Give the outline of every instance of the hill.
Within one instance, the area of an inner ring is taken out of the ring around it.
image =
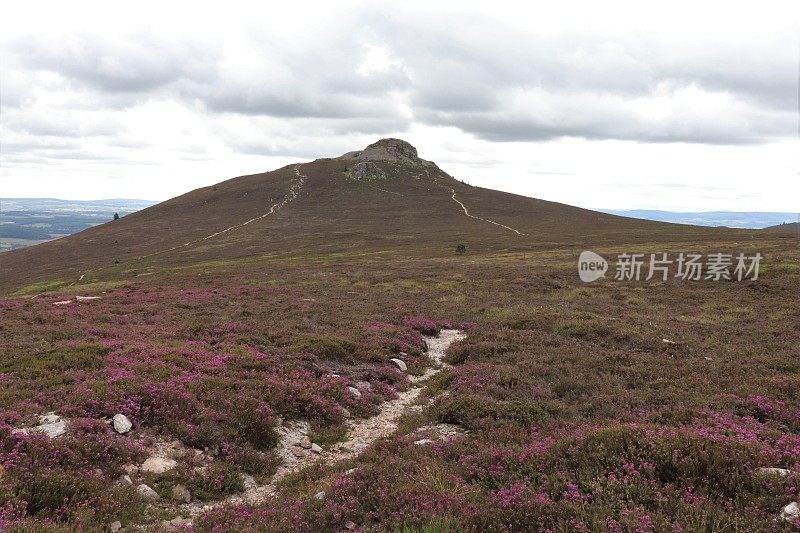
[[[408,253],[447,253],[462,241],[475,251],[512,250],[559,246],[581,247],[611,242],[632,243],[655,239],[678,240],[706,239],[715,234],[706,229],[663,224],[609,215],[561,204],[465,185],[443,171],[435,163],[419,158],[415,147],[399,139],[383,139],[360,151],[281,168],[271,172],[237,177],[210,187],[204,187],[127,216],[61,239],[0,256],[0,294],[37,283],[56,288],[83,279],[122,279],[152,270],[209,261],[279,254],[323,254],[402,250]]]
[[[795,236],[776,231],[741,231],[640,221],[463,185],[400,140],[386,139],[359,151],[222,182],[66,238],[0,256],[3,288],[14,294],[0,299],[0,528],[12,531],[171,531],[190,525],[196,532],[271,531],[792,531],[800,458],[800,325],[797,320],[800,253]],[[575,271],[583,248],[609,259],[620,253],[759,253],[764,261],[758,279],[663,278],[582,282]]]
[[[722,211],[692,212],[679,212],[656,210],[617,210],[599,209],[603,212],[629,217],[682,224],[721,227],[759,229],[777,225],[797,217],[796,213],[780,212],[744,212]]]

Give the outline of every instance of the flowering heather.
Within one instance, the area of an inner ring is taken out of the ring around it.
[[[219,506],[194,518],[194,531],[426,531],[588,531],[592,532],[799,531],[800,523],[779,519],[782,508],[800,498],[800,368],[797,361],[798,329],[793,295],[800,291],[800,272],[777,266],[752,284],[692,284],[676,280],[646,286],[604,283],[581,285],[571,263],[554,263],[553,253],[481,256],[474,245],[468,263],[457,257],[435,262],[413,258],[271,258],[216,270],[206,266],[156,275],[135,285],[97,288],[98,300],[54,306],[74,294],[64,293],[0,300],[0,526],[15,530],[104,530],[112,522],[158,530],[160,521],[180,515],[181,505],[169,500],[173,485],[184,485],[198,509],[244,490],[244,472],[263,485],[277,469],[280,422],[307,421],[309,438],[326,448],[345,438],[349,425],[379,412],[383,403],[410,389],[431,363],[422,336],[454,324],[469,334],[446,351],[446,363],[400,420],[397,434],[374,442],[361,456],[331,465],[323,461],[281,479],[276,496],[256,505]],[[140,475],[162,497],[159,504],[148,503],[120,479],[130,464],[140,465],[155,444],[176,441],[189,452],[164,476]],[[54,439],[12,431],[37,425],[39,415],[54,411],[68,420],[66,434]],[[123,412],[134,426],[127,436],[114,433],[106,419]],[[798,260],[797,252],[778,242],[772,250],[778,265]],[[402,358],[409,370],[402,373],[389,359]]]

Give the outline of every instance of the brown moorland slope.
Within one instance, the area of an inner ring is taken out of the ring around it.
[[[659,223],[614,216],[547,201],[471,186],[460,182],[433,163],[419,158],[412,145],[397,139],[383,139],[358,152],[284,167],[275,171],[238,177],[190,192],[128,216],[61,239],[0,256],[0,293],[12,293],[18,289],[57,288],[81,281],[131,278],[155,268],[194,264],[199,262],[274,254],[324,254],[401,250],[412,254],[449,251],[462,241],[475,251],[511,251],[619,243],[665,241],[700,242],[731,237],[744,232]]]

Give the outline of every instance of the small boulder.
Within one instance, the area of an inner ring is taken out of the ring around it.
[[[314,497],[316,500],[320,501],[324,500],[325,494],[324,490],[319,492],[317,492]]]
[[[45,434],[48,438],[55,438],[63,435],[66,431],[66,422],[59,416],[52,412],[39,417],[40,424],[28,430],[19,430],[19,432],[24,433],[32,432]]]
[[[142,464],[141,469],[142,472],[157,474],[162,474],[174,468],[177,464],[175,460],[169,458],[156,456],[151,456]]]
[[[162,528],[166,531],[174,531],[187,528],[193,524],[190,519],[179,517],[177,517],[171,520],[163,520],[161,524]]]
[[[132,485],[132,479],[129,475],[125,474],[120,479],[120,481],[129,485]]]
[[[116,432],[120,434],[126,434],[131,430],[132,426],[131,421],[124,415],[119,413],[115,414],[112,420],[113,427]]]
[[[122,525],[120,521],[115,521],[110,524],[109,525],[109,531],[111,531],[111,533],[117,533],[122,527]]]
[[[795,519],[800,518],[800,504],[797,502],[793,502],[783,507],[781,515],[781,519],[786,520]]]
[[[128,476],[133,476],[137,474],[139,470],[139,467],[134,464],[130,463],[123,466],[123,470],[125,471]]]
[[[390,363],[391,362],[397,366],[399,370],[403,372],[407,372],[407,367],[406,363],[401,360],[396,358],[394,358],[390,359]]]
[[[355,399],[360,399],[362,395],[360,391],[356,388],[348,385],[347,389],[350,395]]]
[[[310,448],[310,450],[316,454],[321,454],[323,450],[322,449],[318,444],[314,443],[313,442]]]
[[[756,471],[760,474],[767,475],[777,475],[783,477],[788,476],[791,472],[790,470],[783,468],[767,467],[763,467],[765,468],[760,468]]]
[[[292,445],[291,451],[294,456],[298,458],[304,458],[306,454],[305,449],[298,445],[294,445],[293,447]]]
[[[306,434],[301,440],[299,444],[302,448],[307,449],[311,449],[312,447],[312,443],[309,437]]]
[[[179,484],[172,487],[171,494],[172,499],[178,501],[182,502],[187,503],[191,502],[191,495],[187,488],[183,484]]]
[[[257,487],[257,483],[254,477],[248,474],[242,473],[240,475],[245,490],[251,490]]]
[[[421,439],[420,440],[416,440],[413,444],[417,446],[422,446],[430,444],[434,442],[433,440],[429,439]]]
[[[135,488],[138,494],[147,500],[152,502],[161,500],[157,492],[147,485],[142,483]]]

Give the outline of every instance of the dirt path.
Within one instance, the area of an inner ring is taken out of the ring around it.
[[[221,505],[248,503],[257,504],[274,495],[277,483],[286,476],[314,463],[319,460],[332,464],[358,456],[371,444],[377,440],[391,435],[397,428],[400,417],[405,413],[411,410],[422,389],[421,384],[447,366],[442,360],[446,350],[451,344],[464,338],[464,333],[458,330],[442,330],[438,336],[425,338],[428,348],[428,355],[436,363],[421,376],[410,376],[413,386],[410,390],[400,393],[397,399],[383,403],[378,414],[368,419],[351,421],[349,434],[346,440],[318,453],[309,450],[299,457],[291,450],[299,451],[296,444],[303,438],[308,430],[308,423],[300,422],[281,426],[278,430],[281,437],[278,446],[278,454],[284,461],[268,484],[250,487],[243,492],[218,502],[202,504],[189,504],[183,508],[193,516]]]
[[[306,176],[300,170],[301,164],[296,164],[294,170],[296,177],[291,183],[288,191],[285,197],[278,202],[272,205],[268,211],[263,214],[248,220],[242,223],[231,226],[201,238],[196,239],[179,246],[176,246],[139,257],[139,260],[144,259],[183,248],[212,239],[218,236],[243,227],[249,224],[269,216],[273,214],[298,197],[300,191],[305,183]]]
[[[469,213],[467,208],[461,201],[456,198],[456,193],[454,188],[451,188],[452,196],[452,200],[460,205],[463,210],[465,215],[471,218],[479,220],[490,223],[516,233],[518,235],[525,235],[517,230],[513,228],[497,222],[487,219],[475,216]]]

